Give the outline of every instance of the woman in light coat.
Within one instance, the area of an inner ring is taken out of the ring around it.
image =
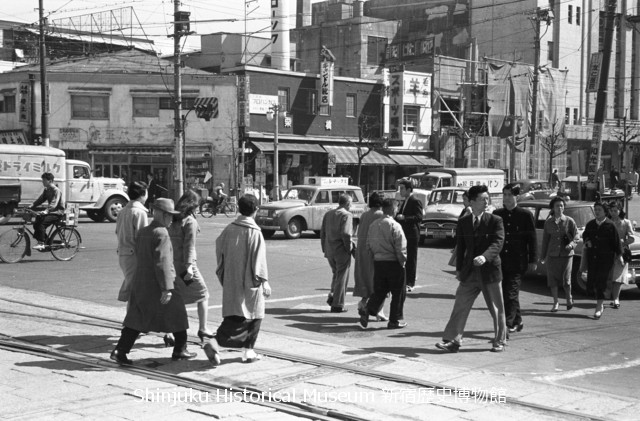
[[[205,282],[197,266],[196,243],[196,238],[200,230],[193,211],[199,206],[201,196],[189,189],[178,201],[175,209],[181,213],[175,217],[169,229],[173,250],[173,259],[176,275],[175,284],[183,299],[185,304],[191,304],[196,303],[199,322],[198,336],[203,343],[205,338],[211,338],[215,335],[207,328],[209,292]]]

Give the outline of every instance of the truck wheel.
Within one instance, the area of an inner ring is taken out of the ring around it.
[[[579,272],[580,262],[580,258],[574,257],[572,264],[571,280],[572,288],[572,293],[575,294],[587,295],[587,288],[586,281],[583,280]]]
[[[284,231],[286,237],[290,239],[296,239],[300,237],[302,232],[303,226],[303,222],[300,218],[296,217],[291,219],[288,223],[286,228]]]
[[[264,238],[266,239],[270,238],[275,234],[275,230],[270,230],[262,229],[261,231]]]
[[[95,222],[102,222],[104,219],[104,213],[100,210],[90,210],[86,211],[88,217]]]
[[[125,199],[121,197],[116,197],[107,201],[103,209],[103,212],[106,218],[110,222],[115,222],[119,213],[126,204],[127,203]]]

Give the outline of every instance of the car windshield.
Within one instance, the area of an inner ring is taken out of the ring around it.
[[[449,190],[443,191],[438,191],[436,190],[431,193],[428,205],[441,204],[451,204],[456,203],[463,204],[462,195],[462,191]]]
[[[564,213],[575,221],[578,228],[586,227],[586,223],[595,218],[595,214],[591,206],[584,206],[582,207],[570,208],[566,208]]]
[[[312,199],[316,189],[311,188],[307,188],[293,187],[288,190],[283,198],[285,199],[304,200],[308,204]]]
[[[438,187],[438,183],[439,177],[425,175],[418,179],[412,177],[412,179],[414,186],[423,189],[428,190],[432,190],[437,187]]]
[[[547,182],[533,182],[527,187],[527,191],[536,190],[547,190],[551,189],[549,183]]]

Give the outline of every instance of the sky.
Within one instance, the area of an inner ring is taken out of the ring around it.
[[[50,21],[116,9],[132,7],[135,13],[133,21],[134,27],[133,34],[142,37],[146,36],[154,40],[157,48],[162,54],[172,54],[174,41],[166,36],[173,32],[172,24],[174,8],[174,0],[166,0],[42,0],[44,10]],[[191,30],[197,33],[186,38],[183,52],[198,50],[200,46],[200,35],[218,32],[228,32],[243,33],[245,29],[245,7],[247,12],[246,28],[247,32],[268,37],[270,26],[270,0],[182,0],[180,10],[191,12]],[[2,0],[3,5],[0,9],[0,20],[34,23],[38,21],[39,0]],[[220,22],[225,19],[236,20],[232,22]],[[138,26],[135,16],[140,23]],[[294,0],[289,1],[295,5]]]

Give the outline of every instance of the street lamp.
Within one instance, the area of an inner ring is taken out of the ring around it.
[[[273,196],[273,200],[275,201],[279,200],[279,172],[278,149],[278,139],[279,125],[278,116],[281,110],[281,106],[278,104],[272,104],[266,114],[267,121],[275,120],[274,133],[274,150],[273,167],[274,179]]]

